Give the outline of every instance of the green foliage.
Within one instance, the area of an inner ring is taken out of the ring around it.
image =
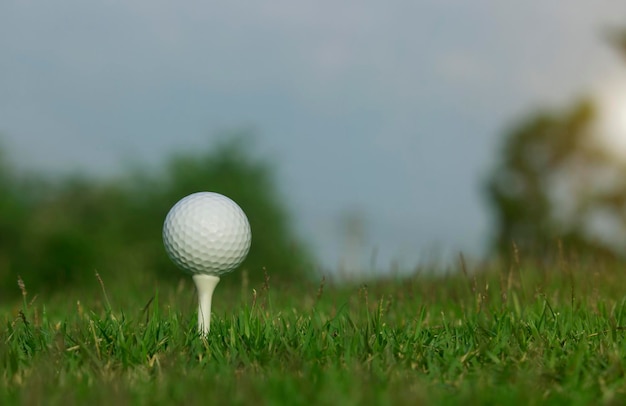
[[[517,249],[511,249],[512,245],[538,256],[545,257],[555,251],[556,245],[581,255],[602,255],[609,256],[626,254],[622,243],[626,237],[626,163],[618,161],[599,146],[597,136],[594,132],[595,108],[591,102],[584,100],[574,104],[569,110],[562,113],[538,113],[521,123],[506,135],[500,158],[486,182],[485,194],[493,210],[496,228],[492,243],[493,251],[508,257]],[[626,56],[626,30],[620,28],[608,31],[608,40]]]
[[[117,280],[107,292],[112,304],[100,293],[80,291],[30,303],[29,296],[13,312],[0,311],[0,404],[84,404],[88,403],[197,404],[215,403],[238,404],[585,404],[592,402],[619,404],[626,402],[626,347],[622,336],[626,323],[626,305],[621,288],[626,281],[620,265],[600,262],[582,265],[564,260],[545,269],[531,261],[507,268],[493,267],[436,276],[423,275],[396,281],[383,281],[360,287],[303,284],[254,285],[254,291],[246,286],[219,286],[216,292],[211,334],[205,339],[197,336],[193,304],[169,283],[157,292],[133,291]],[[190,281],[181,290],[194,291]]]
[[[591,231],[595,217],[600,213],[616,216],[626,230],[619,205],[626,197],[626,185],[622,182],[610,182],[612,175],[624,174],[624,168],[599,147],[592,130],[594,121],[594,108],[588,101],[582,101],[563,114],[537,114],[513,129],[506,138],[500,160],[488,179],[486,193],[493,210],[496,222],[496,231],[493,242],[494,249],[503,255],[510,253],[512,244],[536,255],[544,255],[555,250],[558,241],[568,248],[581,254],[588,252],[609,253],[610,247],[596,239]]]
[[[5,284],[12,275],[10,271],[18,259],[17,254],[21,245],[22,226],[27,222],[27,214],[31,208],[31,204],[20,180],[13,172],[11,166],[4,153],[0,150],[0,283]],[[15,278],[13,278],[13,288],[15,285]]]
[[[311,260],[290,225],[287,209],[275,183],[275,175],[272,165],[252,153],[251,140],[244,137],[230,137],[207,151],[180,153],[169,159],[160,170],[149,171],[139,168],[120,179],[97,179],[76,175],[54,179],[39,175],[31,177],[28,182],[20,180],[6,165],[0,169],[0,252],[0,291],[13,293],[18,274],[36,290],[66,289],[68,284],[81,284],[91,280],[96,270],[107,279],[122,277],[130,284],[148,286],[158,279],[178,280],[182,275],[165,255],[161,237],[163,221],[169,209],[181,198],[191,193],[205,190],[223,193],[239,203],[250,219],[253,235],[252,251],[242,266],[252,281],[263,279],[263,267],[273,276],[290,279],[298,278],[310,270]],[[240,276],[226,276],[222,283],[239,280]]]

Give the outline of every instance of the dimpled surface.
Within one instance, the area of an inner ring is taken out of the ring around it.
[[[166,251],[171,260],[183,270],[195,274],[220,275],[234,270],[245,258],[249,250],[251,241],[251,231],[246,215],[238,205],[230,199],[220,194],[211,192],[198,192],[185,197],[175,204],[166,216],[163,229],[163,238]]]

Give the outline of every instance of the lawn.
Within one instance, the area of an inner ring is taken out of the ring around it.
[[[6,305],[0,312],[0,404],[253,404],[258,405],[477,404],[625,404],[626,304],[623,293],[626,282],[626,274],[619,262],[561,260],[548,265],[535,263],[479,265],[469,269],[460,265],[436,272],[420,271],[407,278],[393,278],[356,284],[340,284],[322,280],[287,283],[270,277],[253,287],[241,273],[223,277],[233,279],[217,287],[214,297],[211,331],[207,338],[196,334],[195,293],[191,280],[182,276],[179,284],[150,283],[145,286],[128,286],[95,274],[91,286],[37,296],[28,290],[28,281],[24,281],[22,300]]]

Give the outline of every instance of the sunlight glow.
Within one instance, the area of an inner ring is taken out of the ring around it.
[[[596,95],[598,125],[597,130],[602,143],[606,144],[609,151],[617,157],[622,159],[626,159],[626,77],[619,77],[606,82],[604,86],[600,88]]]

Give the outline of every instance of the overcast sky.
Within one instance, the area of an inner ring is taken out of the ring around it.
[[[409,265],[438,249],[450,252],[462,250],[479,255],[489,236],[490,218],[479,188],[496,156],[505,128],[539,106],[563,108],[576,98],[603,86],[626,72],[626,64],[602,37],[604,28],[626,25],[626,1],[559,1],[531,0],[523,2],[481,1],[295,1],[229,2],[132,0],[99,2],[71,1],[40,2],[7,0],[0,3],[0,135],[14,159],[21,167],[58,171],[79,170],[102,175],[121,171],[128,160],[154,164],[176,151],[208,146],[221,131],[254,128],[257,150],[276,160],[282,188],[302,235],[313,244],[324,264],[333,268],[348,251],[340,234],[342,213],[355,212],[364,218],[365,245],[357,250],[365,261],[376,246],[379,267],[385,268],[393,258]]]

